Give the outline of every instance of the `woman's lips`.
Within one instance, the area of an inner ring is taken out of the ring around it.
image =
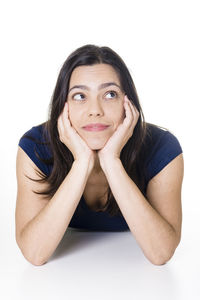
[[[108,128],[109,126],[110,125],[96,124],[90,124],[83,127],[83,129],[87,131],[102,131]]]

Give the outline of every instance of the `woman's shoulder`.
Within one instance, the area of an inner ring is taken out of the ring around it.
[[[168,129],[164,127],[150,123],[146,123],[146,129],[145,144],[147,144],[151,146],[152,150],[156,149],[156,148],[161,146],[161,144],[166,144],[167,142],[168,147],[172,146],[176,146],[180,147],[180,144],[178,139],[174,133],[173,133]]]
[[[45,174],[49,173],[49,170],[48,163],[43,162],[42,160],[50,160],[51,163],[51,161],[52,153],[50,149],[48,132],[47,131],[46,127],[46,123],[42,123],[31,128],[24,133],[19,140],[18,144],[31,159]]]
[[[145,145],[146,161],[146,165],[148,172],[148,181],[153,177],[167,165],[171,161],[177,156],[183,152],[182,148],[178,139],[175,134],[170,131],[170,130],[160,126],[153,124],[147,122],[146,131]]]
[[[34,126],[25,132],[21,137],[21,139],[27,138],[28,139],[32,139],[34,141],[39,143],[47,141],[48,135],[46,127],[47,123],[48,122],[45,122],[38,125]]]
[[[146,123],[146,138],[148,139],[148,143],[149,142],[155,143],[154,142],[159,140],[161,138],[168,133],[170,133],[171,132],[167,129],[161,126],[150,123]]]

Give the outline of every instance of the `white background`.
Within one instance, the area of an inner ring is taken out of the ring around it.
[[[1,139],[0,155],[1,163],[1,181],[0,235],[1,239],[0,254],[0,295],[2,299],[145,299],[200,299],[200,291],[199,287],[200,269],[199,255],[200,251],[199,190],[199,139],[200,63],[200,46],[199,39],[200,17],[199,1],[157,0],[120,1],[113,0],[85,1],[37,1],[13,1],[0,1],[0,28],[1,32],[0,79],[1,113],[0,117]],[[15,225],[14,218],[17,186],[16,188],[15,162],[18,142],[23,133],[32,127],[46,121],[49,103],[59,71],[64,61],[73,50],[87,43],[110,47],[120,55],[128,66],[136,86],[144,113],[146,121],[166,127],[177,136],[183,149],[185,164],[185,171],[182,196],[183,214],[182,239],[173,257],[165,266],[154,266],[145,257],[130,233],[97,233],[69,231],[56,251],[54,258],[44,265],[39,267],[34,266],[25,260],[15,242]]]

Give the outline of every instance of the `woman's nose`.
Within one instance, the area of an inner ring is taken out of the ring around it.
[[[92,104],[91,102],[88,108],[88,115],[103,115],[103,110],[101,105],[98,101],[98,100],[96,101],[92,101]]]

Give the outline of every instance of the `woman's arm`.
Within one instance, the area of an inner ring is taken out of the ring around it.
[[[39,190],[46,187],[46,184],[36,183],[27,178],[24,174],[28,175],[31,178],[39,179],[39,176],[35,174],[34,168],[38,169],[25,152],[19,146],[17,157],[17,174],[18,188],[16,208],[16,240],[24,256],[32,263],[36,265],[44,264],[52,254],[58,245],[64,234],[68,226],[78,204],[85,188],[89,176],[93,168],[96,154],[96,152],[91,150],[85,142],[71,125],[69,118],[68,104],[66,102],[63,110],[58,119],[57,126],[60,141],[70,150],[74,158],[74,162],[69,173],[67,175],[52,198],[48,200],[41,199],[41,195],[34,194],[32,190]]]
[[[182,154],[177,157],[172,161],[160,172],[153,178],[150,181],[147,188],[147,200],[143,195],[139,189],[126,172],[120,160],[120,153],[127,141],[133,134],[134,129],[138,121],[139,113],[137,109],[125,95],[124,101],[125,117],[123,123],[119,125],[117,129],[107,142],[103,149],[99,150],[98,154],[101,166],[106,176],[113,194],[124,217],[131,231],[148,259],[154,264],[158,265],[163,264],[170,259],[179,243],[181,234],[181,189],[183,177],[183,159]]]
[[[130,229],[143,251],[145,255],[153,264],[160,265],[165,264],[172,256],[180,241],[181,233],[181,221],[182,217],[181,210],[181,188],[183,177],[183,158],[181,154],[172,161],[158,174],[150,181],[147,190],[148,199],[145,198],[136,185],[127,174],[120,160],[121,159],[112,159],[104,160],[104,171],[113,194],[124,217]]]
[[[24,173],[28,175],[29,177],[37,179],[34,169],[33,170],[34,164],[24,151],[19,147],[17,158],[17,174],[18,188],[16,208],[16,241],[24,256],[28,261],[35,265],[42,265],[47,261],[57,247],[67,228],[78,204],[85,187],[89,174],[88,169],[89,163],[86,159],[74,162],[70,171],[52,198],[48,200],[41,199],[41,195],[34,194],[32,190],[40,190],[43,186],[39,183],[34,182],[25,177]]]

